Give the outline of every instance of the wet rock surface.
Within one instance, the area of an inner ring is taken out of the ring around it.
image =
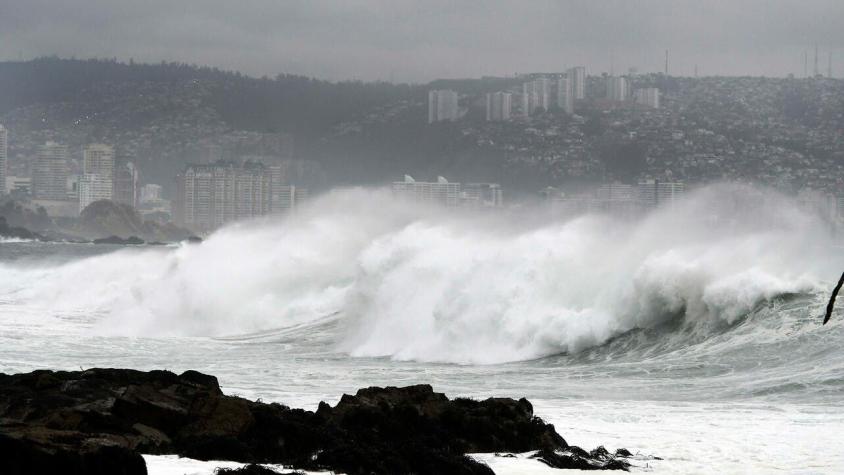
[[[628,466],[604,451],[587,452],[569,445],[552,427],[533,415],[532,405],[525,399],[493,398],[481,401],[448,398],[427,385],[361,389],[354,395],[344,395],[335,407],[322,402],[316,412],[248,400],[223,394],[215,377],[190,370],[180,375],[165,371],[146,372],[117,369],[96,369],[74,372],[37,371],[18,375],[0,375],[0,460],[5,460],[3,473],[142,474],[147,472],[141,454],[176,454],[197,459],[282,464],[300,469],[329,470],[351,474],[390,473],[493,474],[487,466],[467,457],[465,453],[541,451],[536,456],[551,467],[624,469]]]

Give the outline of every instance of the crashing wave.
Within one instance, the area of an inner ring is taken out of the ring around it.
[[[374,356],[431,362],[494,363],[532,359],[560,353],[575,353],[600,345],[632,330],[654,328],[672,322],[686,327],[731,326],[755,308],[782,295],[816,291],[827,284],[821,277],[836,275],[842,259],[828,255],[831,244],[828,227],[778,194],[734,185],[718,185],[701,189],[670,209],[660,209],[636,221],[593,215],[559,221],[539,209],[518,216],[470,216],[451,211],[396,202],[384,191],[359,190],[329,193],[292,218],[244,223],[222,229],[200,245],[166,249],[128,249],[65,264],[35,268],[3,266],[0,294],[46,303],[53,309],[87,309],[105,314],[95,331],[133,335],[183,335],[222,336],[254,333],[311,323],[340,311],[331,330],[336,348],[355,356]]]

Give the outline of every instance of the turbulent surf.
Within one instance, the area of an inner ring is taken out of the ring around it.
[[[0,372],[104,366],[203,370],[215,374],[235,393],[306,406],[365,385],[425,382],[454,395],[526,395],[584,445],[607,440],[609,427],[620,440],[639,440],[642,451],[675,457],[667,472],[693,472],[713,467],[694,465],[708,456],[683,452],[703,436],[682,432],[688,421],[714,413],[749,424],[781,424],[787,430],[821,431],[833,440],[842,439],[844,421],[834,409],[844,403],[844,361],[842,317],[820,326],[827,296],[844,265],[836,234],[824,220],[777,193],[736,185],[715,185],[698,190],[676,205],[631,218],[600,214],[561,218],[540,204],[501,214],[481,215],[395,202],[386,191],[362,189],[328,193],[286,220],[247,222],[224,228],[200,243],[176,247],[120,248],[73,244],[0,243]],[[775,437],[763,451],[812,461],[812,445],[794,447]],[[705,437],[729,437],[730,425],[721,424]],[[749,448],[748,441],[735,441],[732,457]],[[832,457],[827,468],[844,468],[844,459]],[[667,427],[674,431],[670,437],[653,434]]]

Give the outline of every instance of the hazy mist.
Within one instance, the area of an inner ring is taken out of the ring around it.
[[[701,75],[759,75],[780,76],[803,73],[803,53],[817,45],[822,52],[821,69],[826,70],[827,51],[834,53],[833,75],[839,75],[834,59],[844,48],[844,31],[840,27],[844,3],[838,0],[648,1],[447,1],[439,0],[424,2],[370,0],[342,1],[270,1],[229,2],[220,0],[146,1],[77,0],[73,2],[0,0],[0,60],[28,59],[43,55],[106,57],[147,62],[174,61],[213,65],[256,75],[273,75],[284,72],[334,79],[390,80],[420,82],[443,77],[472,77],[534,71],[560,71],[566,66],[584,64],[591,72],[624,71],[633,66],[644,72],[664,70],[664,49],[671,49],[671,74],[692,76],[696,64]]]

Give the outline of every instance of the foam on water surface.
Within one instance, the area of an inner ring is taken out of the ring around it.
[[[553,423],[569,442],[589,449],[603,445],[666,458],[639,469],[663,473],[843,473],[844,461],[836,448],[844,444],[844,320],[838,312],[828,326],[819,326],[826,295],[844,264],[823,222],[804,214],[784,197],[739,187],[723,186],[701,190],[672,209],[661,210],[636,221],[617,221],[601,215],[561,221],[541,216],[465,216],[393,202],[379,192],[357,191],[326,196],[287,220],[241,224],[221,230],[201,244],[166,248],[107,249],[89,245],[0,242],[0,372],[114,367],[203,371],[217,376],[225,392],[314,410],[321,399],[332,404],[360,387],[426,383],[451,397],[529,397],[539,416]],[[501,473],[544,473],[535,460],[495,458],[477,455]],[[164,474],[194,462],[147,457]],[[762,196],[762,207],[748,214],[730,203]],[[378,199],[385,204],[375,211],[360,205]]]

